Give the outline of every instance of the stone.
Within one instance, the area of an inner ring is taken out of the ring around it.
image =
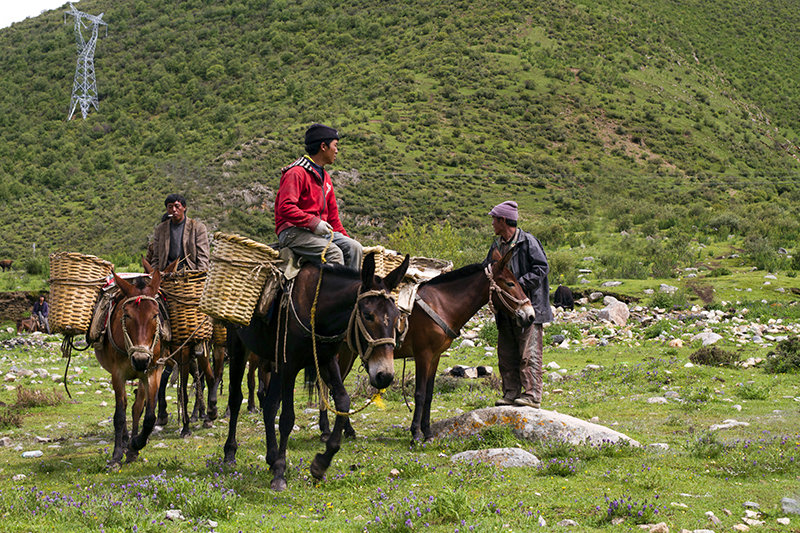
[[[781,517],[776,520],[777,522],[778,523],[782,525],[790,525],[791,521],[790,519],[785,517]]]
[[[722,336],[716,333],[712,332],[703,332],[695,335],[691,338],[692,342],[700,340],[704,346],[706,346],[714,344],[723,338]]]
[[[615,301],[600,310],[599,315],[598,315],[600,319],[612,322],[618,326],[625,326],[630,315],[630,312],[626,304],[618,301]]]
[[[21,474],[21,473],[13,476],[12,479],[14,481],[21,481],[25,479],[26,479],[27,476],[25,474]]]
[[[34,450],[32,451],[27,451],[22,453],[22,457],[25,458],[37,458],[43,456],[43,452],[40,450]]]
[[[577,527],[578,525],[579,524],[575,521],[570,519],[566,519],[559,521],[556,525],[560,527]]]
[[[538,518],[537,522],[540,528],[541,527],[546,527],[547,525],[547,523],[545,519],[540,515]]]
[[[492,448],[494,449],[470,450],[456,454],[451,457],[451,461],[456,462],[478,462],[504,468],[509,467],[516,467],[535,466],[539,464],[540,460],[532,454],[519,448]]]
[[[745,508],[754,509],[760,509],[760,505],[758,503],[750,501],[746,501],[742,504]]]
[[[553,383],[557,383],[563,381],[563,376],[557,372],[551,372],[547,374],[547,378],[549,382]]]
[[[604,296],[602,292],[591,292],[588,298],[590,302],[594,302],[599,300],[603,298],[603,296]]]
[[[661,397],[652,397],[647,399],[647,403],[650,404],[667,404],[668,402],[667,398]]]
[[[561,440],[574,444],[583,444],[587,442],[598,443],[605,441],[616,442],[624,440],[636,447],[641,446],[638,442],[623,434],[600,425],[591,423],[562,413],[529,407],[504,406],[484,408],[468,412],[458,416],[432,423],[432,432],[438,438],[476,435],[489,426],[507,426],[519,438],[531,441],[545,441]]]
[[[620,281],[606,281],[601,284],[601,287],[613,287],[621,285],[623,283]]]
[[[671,347],[678,348],[682,348],[683,346],[683,341],[680,339],[675,338],[677,339],[672,339],[668,342],[668,346]]]
[[[675,293],[678,289],[677,287],[671,286],[667,284],[666,284],[661,283],[659,287],[659,292],[670,294],[671,294]]]
[[[669,533],[669,529],[666,523],[662,522],[657,524],[653,525],[649,528],[649,533]]]
[[[12,443],[10,438],[6,436],[7,437],[4,437],[0,438],[0,447],[10,447]]]
[[[551,361],[544,367],[552,370],[557,370],[561,368],[555,361]]]
[[[790,498],[786,497],[781,499],[781,503],[783,512],[792,514],[796,514],[800,515],[800,504],[797,500]]]
[[[705,514],[710,522],[717,526],[721,524],[721,520],[717,517],[716,517],[712,511],[706,511]]]
[[[715,424],[709,427],[709,431],[715,431],[725,429],[730,429],[735,427],[740,426],[746,427],[750,425],[749,423],[736,421],[735,419],[726,419],[720,424]]]
[[[460,347],[475,347],[475,343],[471,340],[467,339],[465,339],[461,342]]]
[[[748,526],[744,524],[735,524],[732,528],[736,531],[746,532],[750,530],[749,526]]]
[[[555,344],[561,344],[566,339],[564,335],[558,334],[552,336],[552,343]]]
[[[668,451],[670,448],[668,444],[664,443],[652,443],[647,446],[656,450],[664,451]]]
[[[172,521],[184,521],[185,519],[180,509],[171,509],[166,511],[165,516],[166,519]]]

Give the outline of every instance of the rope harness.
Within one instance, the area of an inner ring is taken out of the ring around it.
[[[384,290],[371,290],[358,294],[357,301],[349,320],[346,339],[349,349],[353,352],[359,354],[362,364],[366,364],[376,347],[388,344],[396,345],[396,341],[397,329],[393,329],[394,333],[392,337],[385,337],[376,339],[372,337],[364,324],[362,315],[359,310],[359,304],[361,300],[370,297],[383,297],[393,303],[391,295]],[[366,350],[362,349],[361,338],[358,333],[366,340],[367,346]]]
[[[137,354],[145,354],[147,357],[148,368],[154,356],[155,347],[160,342],[160,328],[161,324],[158,312],[156,315],[156,328],[152,343],[149,347],[133,344],[127,329],[126,322],[128,316],[124,311],[124,307],[129,303],[133,302],[139,305],[142,300],[154,301],[158,310],[158,299],[154,297],[141,295],[128,298],[121,303],[123,311],[121,322],[125,347],[125,352],[129,358],[133,358]],[[109,329],[109,338],[113,341],[113,336]]]
[[[499,287],[493,278],[491,264],[486,266],[484,271],[489,281],[489,298],[488,303],[490,310],[493,314],[497,314],[496,310],[492,301],[493,293],[496,293],[498,298],[502,304],[508,311],[513,313],[518,309],[526,304],[530,304],[530,298],[518,299],[513,296]]]

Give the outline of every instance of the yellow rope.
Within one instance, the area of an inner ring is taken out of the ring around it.
[[[321,287],[322,275],[322,268],[320,268],[317,286],[314,299],[311,310],[310,325],[312,341],[312,348],[317,376],[317,384],[318,390],[322,391],[321,373],[319,368],[316,341],[315,328],[315,321],[318,299]],[[337,416],[343,416],[348,417],[364,410],[373,402],[381,409],[385,409],[385,405],[380,394],[386,389],[382,389],[375,394],[365,405],[360,408],[347,413],[341,412],[330,405],[327,398],[327,394],[319,394],[327,410],[331,411]],[[333,236],[332,232],[328,241],[321,255],[321,262],[326,263],[325,255],[332,242]]]

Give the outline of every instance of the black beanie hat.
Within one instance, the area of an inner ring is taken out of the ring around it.
[[[337,130],[322,124],[312,124],[307,130],[305,134],[305,145],[311,145],[317,142],[323,141],[327,141],[335,139],[340,139]]]

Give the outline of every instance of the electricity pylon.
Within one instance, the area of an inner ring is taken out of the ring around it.
[[[86,118],[90,105],[98,110],[98,95],[96,83],[94,64],[94,55],[98,33],[98,29],[100,25],[106,26],[107,34],[107,25],[102,19],[103,13],[97,16],[90,15],[77,10],[73,5],[69,3],[70,11],[65,11],[65,24],[67,14],[75,16],[75,32],[78,54],[77,65],[74,80],[68,121],[72,119],[76,108],[79,104],[84,120]],[[83,20],[84,18],[92,24],[92,34],[89,40],[85,41],[81,30],[88,27]]]

